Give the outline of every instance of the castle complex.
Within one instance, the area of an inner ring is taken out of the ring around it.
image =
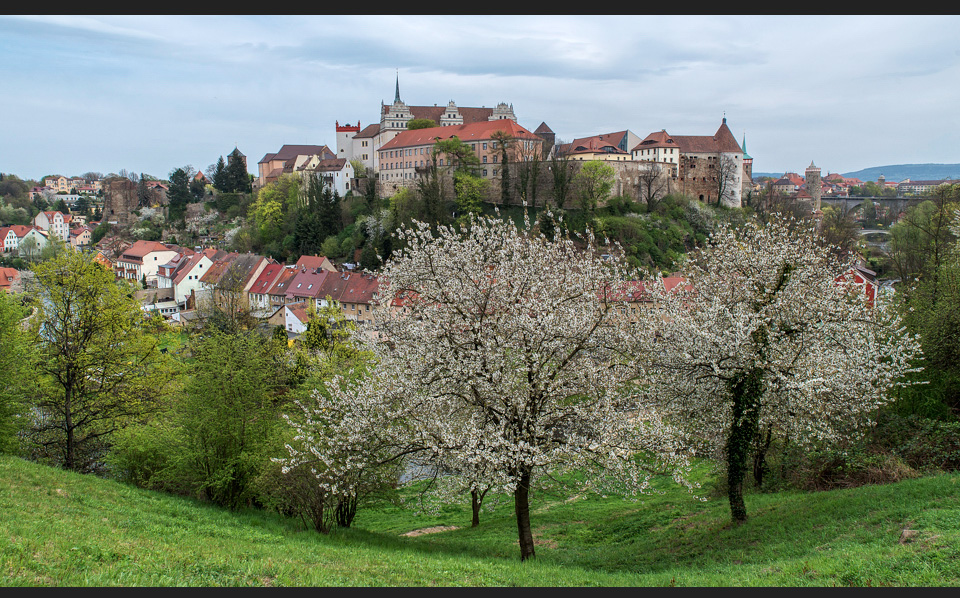
[[[556,146],[553,132],[543,123],[533,133],[523,128],[523,134],[540,137],[544,160],[555,152],[569,160],[602,160],[612,164],[618,173],[615,193],[626,193],[639,172],[655,168],[666,180],[662,187],[667,192],[679,192],[709,203],[740,207],[744,192],[752,187],[752,158],[746,151],[745,136],[742,146],[733,136],[724,118],[714,135],[671,135],[664,129],[641,139],[628,130],[578,139],[573,142]],[[399,146],[392,141],[399,135],[407,131],[407,123],[415,119],[429,120],[437,127],[468,127],[501,120],[511,121],[511,127],[519,127],[512,104],[500,103],[494,108],[459,107],[452,100],[445,106],[409,106],[401,98],[397,79],[393,104],[380,103],[380,122],[362,127],[359,121],[355,125],[336,122],[336,157],[347,162],[360,163],[383,184],[393,187],[412,183],[430,139],[407,140]],[[493,161],[494,155],[482,155],[491,145],[488,131],[470,133],[465,141],[473,143],[483,164],[483,177],[494,179],[498,177],[498,165]]]
[[[414,119],[425,119],[433,121],[438,126],[451,126],[507,119],[517,122],[512,104],[500,103],[495,108],[458,107],[452,99],[444,108],[437,105],[429,106],[409,106],[401,100],[399,88],[399,79],[397,79],[394,102],[388,105],[381,102],[380,122],[361,128],[359,120],[356,125],[336,123],[336,155],[349,161],[358,159],[368,170],[380,171],[379,149],[390,141],[400,133],[407,130],[407,123]]]

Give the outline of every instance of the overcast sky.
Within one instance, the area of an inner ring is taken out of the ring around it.
[[[402,99],[409,105],[493,106],[502,101],[512,104],[521,125],[533,131],[543,121],[563,140],[629,129],[641,137],[663,128],[675,135],[713,135],[724,117],[738,141],[744,138],[756,172],[801,172],[813,160],[825,174],[900,163],[960,163],[960,17],[956,16],[128,16],[0,16],[0,54],[2,58],[0,171],[25,178],[126,170],[165,178],[174,168],[188,164],[202,170],[238,146],[255,174],[258,160],[286,144],[335,145],[334,121],[367,124],[378,122],[380,102],[392,103],[398,72]]]

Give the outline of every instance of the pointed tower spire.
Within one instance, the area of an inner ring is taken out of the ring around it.
[[[399,74],[397,69],[396,87],[395,98],[394,103],[399,103],[401,102],[399,89]]]

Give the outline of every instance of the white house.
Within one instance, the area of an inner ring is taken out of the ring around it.
[[[296,334],[301,334],[306,331],[308,319],[307,308],[308,303],[305,301],[284,305],[285,323],[285,327],[288,332],[292,332]]]
[[[33,256],[38,255],[41,250],[48,244],[48,233],[37,228],[31,228],[20,240],[18,248],[18,252],[20,256]]]
[[[178,255],[178,251],[169,248],[161,242],[139,240],[124,251],[116,260],[114,268],[117,277],[130,280],[139,281],[145,277],[149,287],[151,282],[156,283],[159,267],[170,261],[174,256]]]
[[[34,219],[34,225],[42,230],[56,235],[57,238],[65,242],[69,242],[70,232],[69,225],[72,219],[71,214],[65,214],[55,211],[41,211]]]

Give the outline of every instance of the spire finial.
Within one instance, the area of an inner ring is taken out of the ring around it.
[[[395,103],[399,103],[401,102],[399,89],[399,70],[397,69],[396,83],[395,102]]]

